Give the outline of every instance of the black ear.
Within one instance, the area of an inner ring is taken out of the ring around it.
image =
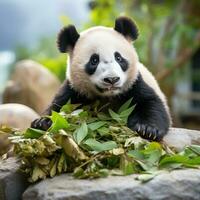
[[[62,28],[58,35],[57,40],[57,44],[58,48],[60,51],[60,52],[64,53],[68,51],[74,47],[76,42],[78,39],[80,35],[79,34],[76,29],[74,25],[70,25],[66,27]]]
[[[127,38],[129,38],[133,40],[136,40],[138,36],[138,29],[136,25],[130,18],[126,17],[122,16],[124,17],[118,17],[115,21],[115,25],[114,29],[118,32],[125,36]]]

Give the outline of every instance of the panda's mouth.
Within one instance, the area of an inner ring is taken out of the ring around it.
[[[121,89],[119,88],[121,87],[117,87],[111,86],[103,88],[98,86],[99,85],[95,85],[97,90],[102,93],[107,92],[111,92],[117,90]]]

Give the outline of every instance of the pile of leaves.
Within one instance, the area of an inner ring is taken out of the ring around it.
[[[101,107],[98,102],[93,105],[81,107],[78,105],[68,103],[64,106],[59,113],[53,111],[51,116],[46,116],[51,118],[52,124],[48,131],[44,131],[30,128],[23,132],[15,131],[10,139],[14,145],[14,152],[20,157],[22,164],[21,169],[29,175],[29,181],[32,182],[66,172],[71,172],[76,178],[90,178],[105,177],[109,175],[119,175],[138,174],[137,179],[144,181],[150,180],[152,178],[163,170],[170,170],[176,168],[183,168],[185,167],[200,168],[200,146],[194,145],[187,147],[181,152],[177,153],[165,145],[155,142],[150,142],[140,137],[126,126],[127,118],[133,110],[135,106],[130,106],[131,99],[130,99],[115,112],[107,107],[107,112],[103,112],[106,106]]]

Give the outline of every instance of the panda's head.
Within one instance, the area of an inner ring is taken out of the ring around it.
[[[126,17],[120,17],[116,19],[114,28],[110,28],[101,26],[94,27],[82,32],[79,34],[73,25],[63,28],[58,35],[58,48],[62,53],[69,52],[69,57],[67,73],[67,78],[71,83],[73,88],[79,92],[89,96],[97,95],[102,96],[112,96],[120,94],[128,89],[136,79],[138,70],[137,69],[138,56],[131,42],[136,39],[138,35],[138,31],[134,22],[130,19]]]

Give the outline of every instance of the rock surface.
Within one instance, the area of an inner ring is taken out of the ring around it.
[[[26,105],[30,107],[36,111],[41,114],[52,100],[53,97],[58,89],[60,85],[60,82],[57,77],[56,77],[47,69],[43,66],[36,62],[29,60],[23,60],[25,61],[21,61],[16,64],[15,69],[12,75],[11,79],[8,83],[3,95],[3,103],[18,103]]]
[[[188,145],[195,144],[200,145],[200,131],[194,130],[185,129],[181,128],[170,128],[170,129],[168,133],[163,139],[164,142],[169,146],[174,148],[179,151],[181,151],[184,147]]]
[[[164,200],[168,199],[173,200],[178,200],[182,199],[189,200],[200,200],[200,170],[192,169],[188,169],[186,170],[178,170],[170,172],[171,173],[166,172],[156,177],[147,183],[143,184],[138,181],[134,180],[134,175],[123,177],[116,176],[112,176],[108,178],[104,178],[93,180],[78,180],[73,178],[69,175],[61,175],[56,177],[52,179],[48,179],[37,184],[29,187],[25,192],[23,196],[23,200],[91,200],[133,200],[151,200]]]
[[[23,194],[23,192],[27,186],[27,183],[22,175],[16,172],[19,166],[19,165],[14,158],[10,158],[5,161],[0,161],[0,200],[17,200],[22,198],[24,200],[123,200],[168,200],[200,200],[200,169],[188,169],[176,170],[169,172],[164,171],[149,182],[143,184],[134,179],[136,175],[124,176],[112,176],[105,178],[90,180],[84,180],[74,179],[70,174],[63,174],[50,179],[50,178],[29,186],[27,190]],[[200,144],[200,131],[196,131],[184,129],[172,128],[163,140],[169,144],[174,145],[180,149],[189,144]]]
[[[28,183],[23,175],[17,171],[19,167],[19,163],[15,160],[17,159],[10,158],[6,160],[0,160],[0,200],[21,200],[22,194],[27,187],[28,185]]]
[[[0,125],[7,125],[10,127],[18,128],[22,130],[23,130],[29,127],[31,122],[35,119],[39,117],[39,116],[35,111],[28,107],[24,105],[20,104],[3,104],[1,105],[0,106]]]

